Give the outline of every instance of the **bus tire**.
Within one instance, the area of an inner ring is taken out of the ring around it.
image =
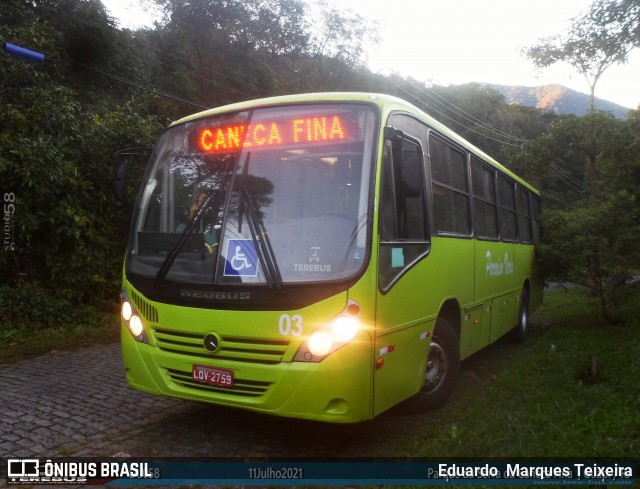
[[[524,342],[527,338],[529,327],[529,293],[527,287],[523,287],[521,295],[520,305],[518,317],[518,322],[514,331],[514,337],[517,342]]]
[[[457,382],[460,368],[460,357],[458,336],[450,324],[444,318],[438,318],[430,344],[425,375],[425,382],[420,392],[407,401],[408,408],[412,411],[419,412],[435,409],[445,404],[452,392]]]

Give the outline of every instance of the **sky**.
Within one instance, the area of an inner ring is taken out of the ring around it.
[[[453,85],[475,82],[531,86],[559,84],[584,93],[590,92],[586,79],[567,64],[558,64],[541,71],[536,70],[532,63],[520,53],[521,49],[538,43],[540,39],[567,32],[571,19],[587,11],[593,0],[397,0],[392,2],[379,0],[341,0],[335,4],[378,22],[380,27],[381,43],[369,52],[369,66],[372,71],[386,74],[392,72],[437,85]],[[596,97],[608,100],[630,108],[637,108],[640,104],[640,48],[631,53],[627,64],[612,66],[603,74],[596,87]],[[148,15],[140,10],[139,3],[132,0],[102,0],[112,15],[126,26],[133,27],[152,22]]]

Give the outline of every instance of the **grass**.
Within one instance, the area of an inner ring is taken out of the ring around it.
[[[118,341],[120,332],[119,318],[116,313],[110,313],[100,312],[92,308],[86,308],[86,319],[82,321],[76,318],[82,314],[75,314],[76,319],[71,320],[71,324],[45,328],[30,327],[26,325],[21,325],[11,328],[0,328],[0,365],[19,361],[48,353],[52,351],[69,350]]]
[[[640,309],[640,295],[629,298],[628,311],[634,313],[619,325],[608,325],[598,321],[590,300],[581,289],[561,290],[548,294],[544,304],[533,318],[534,326],[531,337],[524,345],[514,346],[503,340],[471,360],[464,370],[475,378],[461,382],[448,408],[432,414],[442,418],[443,425],[437,436],[422,442],[411,456],[432,456],[437,453],[447,457],[476,457],[480,455],[502,457],[636,457],[640,451],[640,323],[635,317]]]

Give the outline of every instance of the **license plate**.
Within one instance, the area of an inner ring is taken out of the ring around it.
[[[231,370],[217,368],[193,364],[192,369],[192,379],[197,382],[201,383],[205,383],[216,386],[229,387],[233,387],[234,383],[234,372]]]

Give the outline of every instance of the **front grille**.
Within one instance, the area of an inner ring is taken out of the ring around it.
[[[154,323],[158,323],[158,313],[157,309],[153,306],[149,304],[133,290],[131,290],[131,298],[135,305],[139,313],[149,321]]]
[[[214,392],[246,397],[259,397],[266,393],[272,383],[268,382],[241,379],[235,378],[233,387],[225,387],[196,382],[192,379],[192,375],[191,371],[182,371],[174,369],[166,369],[167,373],[172,381],[179,386],[207,392]]]
[[[154,328],[154,336],[157,345],[161,350],[171,353],[175,353],[204,358],[273,365],[281,362],[289,344],[287,340],[272,340],[226,336],[222,336],[220,349],[213,353],[207,351],[204,347],[204,334],[181,332],[160,328]]]

